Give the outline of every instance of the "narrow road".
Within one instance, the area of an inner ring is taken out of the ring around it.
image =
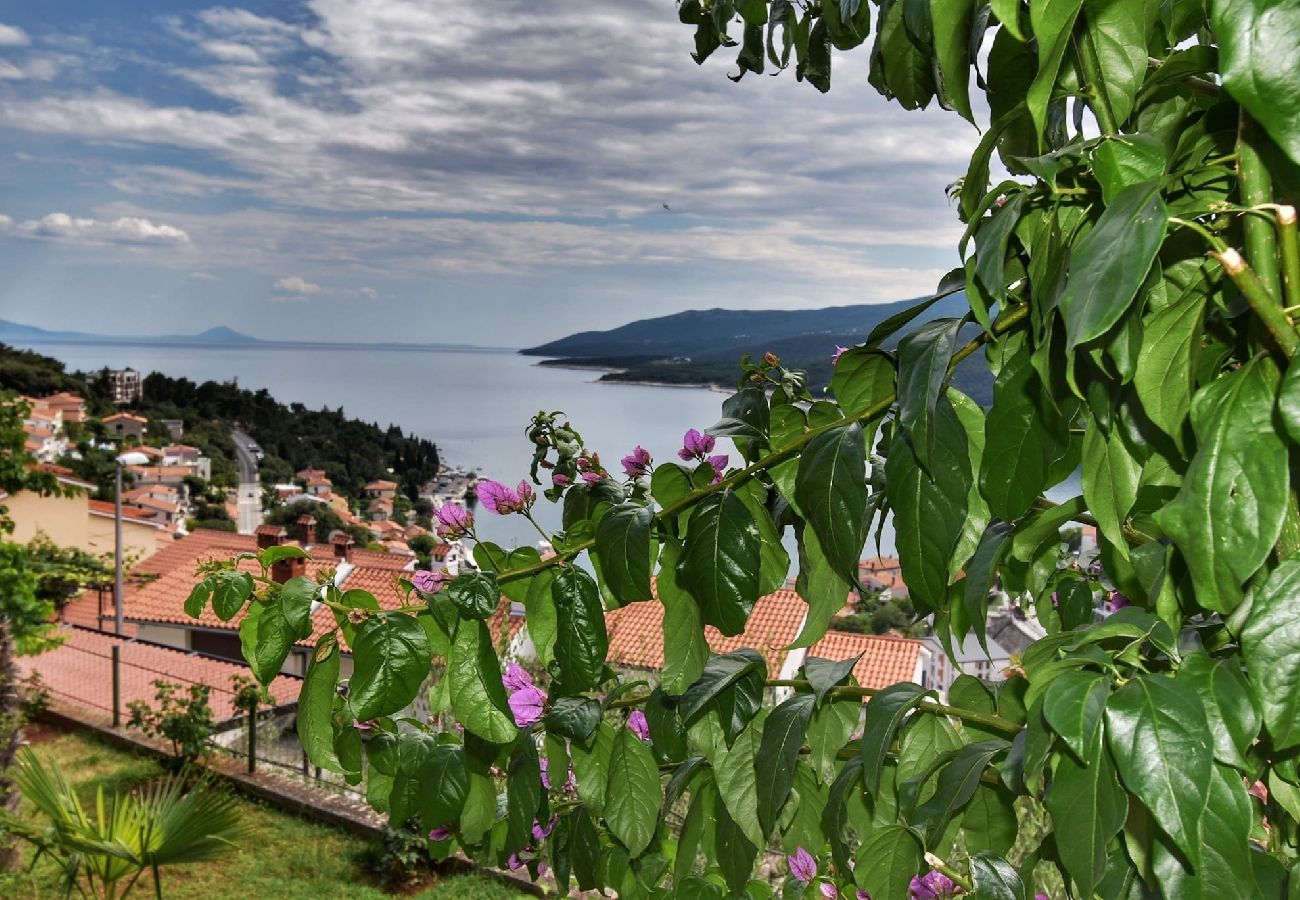
[[[255,454],[256,444],[251,437],[241,430],[232,428],[231,436],[235,446],[236,456],[240,472],[237,500],[237,531],[241,534],[252,534],[262,520],[260,482],[258,471],[258,461]]]

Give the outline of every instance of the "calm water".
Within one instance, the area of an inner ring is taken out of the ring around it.
[[[349,415],[384,425],[392,423],[437,443],[443,460],[513,484],[526,476],[532,450],[523,430],[537,410],[563,410],[610,470],[619,471],[617,460],[640,442],[657,460],[672,458],[686,429],[706,427],[717,420],[723,395],[706,389],[597,384],[599,373],[538,367],[534,359],[509,352],[437,350],[297,349],[39,344],[34,349],[63,361],[70,369],[133,368],[201,381],[238,379],[239,385],[251,389],[266,388],[279,402],[300,402],[310,407],[342,407]],[[502,518],[481,512],[479,534],[508,547],[537,541],[537,534],[518,516]],[[536,508],[547,529],[559,527],[559,508],[542,499]]]

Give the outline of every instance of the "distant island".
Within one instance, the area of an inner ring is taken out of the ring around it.
[[[875,325],[917,303],[918,299],[878,304],[862,304],[807,310],[694,310],[637,321],[609,330],[583,332],[520,351],[523,355],[545,357],[539,365],[600,370],[602,382],[645,383],[672,385],[720,386],[734,389],[739,374],[738,361],[747,353],[756,359],[769,350],[778,355],[787,366],[807,370],[812,387],[828,385],[833,371],[831,360],[836,347],[862,343]],[[983,404],[991,401],[992,377],[977,354],[959,366],[955,380],[960,388]],[[959,317],[969,310],[964,294],[960,292],[935,302],[916,322],[945,317]]]
[[[438,350],[472,351],[481,350],[508,350],[512,348],[446,343],[379,342],[370,343],[269,340],[254,337],[224,326],[214,327],[192,335],[110,335],[73,331],[56,331],[6,320],[0,319],[0,343],[18,346],[53,343],[100,344],[146,346],[166,345],[199,347],[230,346],[252,346],[269,349],[288,347],[338,348],[345,347],[372,347],[376,349]]]

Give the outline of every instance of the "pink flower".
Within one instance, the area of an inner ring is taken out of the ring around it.
[[[429,595],[437,593],[451,578],[444,570],[435,571],[419,570],[412,575],[411,582],[414,588],[423,594]]]
[[[579,472],[587,472],[593,468],[593,462],[591,457],[585,452],[576,459],[576,467]]]
[[[1034,895],[1034,900],[1050,900],[1050,898],[1046,893],[1039,892]]]
[[[549,761],[547,757],[543,756],[539,759],[540,771],[540,779],[544,788],[550,791],[551,787],[548,770],[549,768]]]
[[[766,351],[763,356],[763,363],[770,367],[778,366],[780,362],[779,357],[770,351]]]
[[[505,484],[489,479],[484,479],[477,484],[476,491],[477,498],[489,511],[501,515],[509,514],[519,508],[521,501],[517,494]]]
[[[449,825],[443,825],[431,829],[428,834],[428,840],[436,842],[446,840],[452,835],[454,829]]]
[[[713,469],[715,474],[712,483],[716,484],[721,481],[725,470],[729,460],[729,455],[725,454],[708,456],[707,462]]]
[[[650,732],[647,719],[643,711],[639,710],[634,710],[630,715],[627,721],[627,726],[637,737],[643,741],[648,741],[650,738]]]
[[[512,871],[518,869],[523,866],[523,862],[520,858],[517,853],[512,852],[509,856],[507,862],[507,868]]]
[[[824,882],[818,887],[823,897],[833,900],[839,896],[839,892],[835,885],[827,882]]]
[[[516,492],[524,509],[531,508],[535,502],[536,498],[532,485],[525,480],[521,480],[516,488]]]
[[[542,719],[547,696],[545,692],[535,687],[528,687],[511,694],[508,698],[508,704],[513,714],[517,726],[522,727],[536,723]]]
[[[536,819],[532,827],[532,836],[535,841],[540,842],[546,839],[551,832],[556,822],[554,815],[544,827]]]
[[[568,486],[571,482],[571,478],[563,473],[556,472],[552,474],[552,484],[556,487],[562,488]]]
[[[1130,605],[1130,602],[1126,595],[1118,591],[1115,591],[1111,593],[1106,605],[1107,612],[1114,612]]]
[[[716,442],[714,437],[692,428],[687,431],[683,437],[683,448],[678,451],[678,456],[685,461],[696,459],[702,459],[713,450]]]
[[[912,878],[909,887],[909,900],[942,900],[953,897],[964,892],[948,876],[936,870],[932,870],[924,876]]]
[[[512,662],[507,664],[503,680],[503,684],[508,692],[513,693],[522,690],[535,687],[532,676],[518,664]]]
[[[818,867],[816,861],[806,849],[799,847],[794,854],[788,856],[787,860],[791,875],[797,880],[809,884],[816,876]]]
[[[445,538],[458,538],[469,534],[473,527],[473,514],[457,503],[445,502],[438,509],[435,514],[437,522],[436,531],[439,536]]]
[[[354,722],[354,728],[359,731],[364,732],[368,732],[372,730],[374,726],[373,720],[369,720],[365,721],[358,721]]]
[[[870,894],[867,890],[858,889],[855,895],[855,900],[873,900]]]
[[[640,478],[646,475],[652,462],[652,457],[644,448],[638,445],[631,453],[621,459],[621,464],[626,475],[630,478]]]
[[[831,359],[833,365],[837,364],[840,357],[851,348],[836,345],[834,352]]]
[[[606,478],[606,474],[602,471],[588,470],[582,474],[583,481],[590,485],[598,484]]]

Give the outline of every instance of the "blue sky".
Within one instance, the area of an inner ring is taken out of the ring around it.
[[[836,56],[833,90],[825,97],[787,73],[728,81],[734,50],[696,67],[690,28],[677,22],[672,0],[629,0],[580,4],[550,0],[334,0],[216,5],[156,0],[0,4],[0,317],[45,327],[125,333],[187,332],[224,324],[268,338],[449,341],[518,346],[649,316],[702,307],[796,308],[894,300],[927,292],[952,264],[960,225],[944,194],[979,135],[971,126],[941,109],[907,114],[866,86],[867,48]]]

